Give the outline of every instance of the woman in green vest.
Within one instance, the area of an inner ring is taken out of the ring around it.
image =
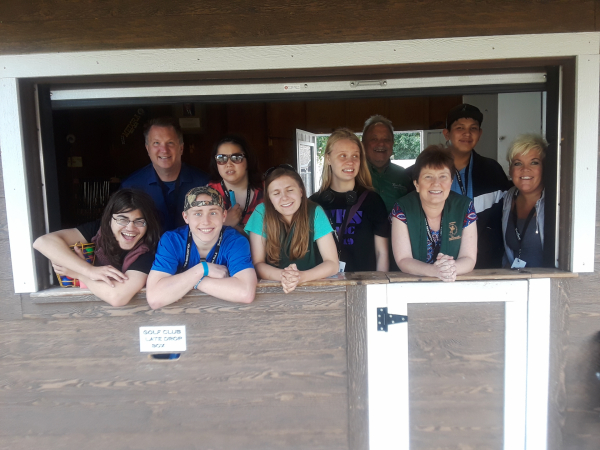
[[[265,190],[264,203],[257,206],[244,229],[249,236],[253,263],[260,278],[281,281],[284,293],[293,292],[297,285],[305,282],[328,277],[338,272],[339,264],[336,247],[330,223],[323,209],[315,203],[307,199],[305,188],[301,178],[292,166],[286,164],[270,169],[265,175]]]
[[[401,271],[415,275],[437,277],[444,281],[455,281],[456,276],[472,271],[476,263],[477,249],[477,227],[472,225],[477,219],[472,200],[468,197],[451,192],[451,188],[455,170],[453,159],[449,151],[440,146],[430,146],[419,155],[413,168],[413,180],[416,190],[398,200],[391,212],[392,228],[392,244],[394,257]]]

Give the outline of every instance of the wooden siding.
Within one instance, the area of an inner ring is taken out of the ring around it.
[[[458,303],[454,304],[408,304],[409,351],[410,445],[411,450],[431,449],[503,449],[504,353],[505,304],[483,303]]]
[[[234,0],[226,3],[216,0],[199,1],[173,0],[127,1],[111,0],[100,2],[75,2],[64,0],[34,0],[25,2],[2,2],[0,9],[0,54],[111,49],[209,47],[263,45],[299,44],[472,36],[590,31],[596,30],[597,2],[590,0],[551,1],[519,0],[471,2],[427,0],[416,2],[409,0],[348,3],[344,0],[281,1],[275,0],[252,1]]]
[[[485,1],[481,2],[445,1],[383,1],[349,5],[347,1],[279,2],[249,2],[129,1],[83,2],[34,0],[30,2],[3,2],[0,6],[0,54],[120,49],[263,45],[366,41],[508,34],[593,31],[600,30],[599,6],[597,1]],[[26,369],[24,378],[8,373],[18,385],[17,391],[4,390],[3,398],[23,394],[29,403],[14,406],[9,425],[3,421],[3,431],[22,434],[2,441],[14,448],[85,448],[115,446],[173,447],[189,430],[176,435],[164,425],[175,422],[191,427],[203,426],[203,420],[211,421],[212,417],[198,417],[196,409],[185,416],[165,406],[165,400],[183,400],[182,388],[156,385],[157,375],[134,384],[131,376],[144,365],[155,370],[167,379],[174,373],[184,373],[189,387],[196,388],[205,380],[199,374],[182,370],[184,360],[174,365],[153,365],[139,358],[134,365],[127,365],[119,359],[132,353],[120,343],[100,340],[97,359],[83,353],[86,348],[78,343],[89,339],[92,327],[107,325],[107,333],[118,331],[130,320],[137,327],[136,319],[70,319],[65,342],[56,341],[61,321],[48,319],[21,321],[21,308],[21,297],[14,294],[6,223],[2,177],[0,171],[0,319],[4,319],[0,333],[4,351],[0,353],[3,369],[10,362],[13,371],[20,365]],[[599,382],[595,376],[600,361],[598,288],[600,284],[600,226],[596,227],[596,271],[574,280],[561,280],[553,283],[554,299],[561,297],[553,331],[563,338],[565,344],[553,349],[551,363],[564,370],[564,375],[551,380],[550,449],[595,450],[600,448],[600,428],[597,421],[600,404]],[[100,418],[109,417],[110,426],[105,424],[105,441],[90,442],[87,428],[70,438],[58,434],[68,419],[74,424],[86,425],[78,413],[97,404]],[[69,412],[67,419],[54,416],[56,429],[44,428],[31,414],[34,405],[51,414],[58,410]],[[201,364],[203,356],[214,362],[215,355],[205,355],[202,349],[188,361],[201,373],[209,373]],[[246,360],[239,360],[231,366],[261,375],[265,369]],[[73,372],[75,354],[85,373],[74,372],[68,380],[58,374],[57,367]],[[155,425],[160,432],[133,436],[131,429]],[[303,399],[271,396],[268,400],[282,403],[299,404]],[[232,420],[216,426],[224,435],[240,424]],[[332,448],[343,440],[333,426],[329,435]],[[25,340],[27,336],[47,340],[40,349]],[[127,390],[156,394],[140,401]],[[62,395],[85,391],[85,401]],[[107,362],[121,366],[118,372],[111,372],[102,365]],[[113,418],[110,407],[119,404],[125,409]],[[285,443],[281,435],[271,434],[275,442]],[[214,404],[224,404],[223,397],[214,396]],[[230,345],[245,345],[242,340],[230,341]],[[132,415],[134,405],[140,405],[139,411]],[[234,445],[235,435],[225,437]],[[223,382],[234,383],[233,376]]]
[[[119,311],[119,318],[98,313],[107,307],[102,302],[72,303],[72,314],[60,317],[47,310],[40,320],[5,321],[0,329],[3,419],[0,423],[2,445],[17,448],[103,449],[108,448],[201,448],[238,449],[305,448],[342,449],[348,446],[348,420],[345,287],[337,287],[317,294],[301,291],[284,297],[280,289],[274,294],[259,294],[252,305],[235,305],[206,296],[197,297],[183,309],[152,311],[140,302]],[[186,325],[188,350],[176,361],[153,361],[139,351],[138,326]]]
[[[22,319],[21,300],[20,295],[14,293],[12,266],[8,236],[8,228],[7,223],[2,165],[0,160],[0,321],[7,320]]]

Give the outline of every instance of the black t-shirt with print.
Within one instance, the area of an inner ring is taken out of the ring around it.
[[[374,240],[374,235],[390,238],[390,225],[388,219],[388,213],[382,198],[375,191],[370,191],[357,212],[348,224],[345,236],[341,237],[343,244],[340,259],[346,263],[345,272],[368,271],[376,271],[376,258]],[[310,199],[322,206],[338,236],[345,217],[351,207],[346,202],[346,193],[340,193],[333,191],[335,199],[330,203],[324,202],[318,193],[313,194]],[[358,197],[365,191],[358,190]]]
[[[135,261],[130,264],[127,271],[133,270],[148,274],[151,270],[154,260],[154,252],[146,252],[138,257]],[[98,232],[100,228],[100,220],[86,223],[79,226],[77,228],[88,243],[91,243],[92,239]],[[127,251],[123,251],[120,260],[122,262],[127,254]],[[94,263],[95,266],[99,266],[100,264],[97,258]],[[121,265],[114,267],[119,270],[122,269]]]

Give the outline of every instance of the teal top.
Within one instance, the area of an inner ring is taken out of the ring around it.
[[[308,270],[313,268],[323,262],[320,252],[318,248],[317,240],[322,237],[333,231],[329,222],[322,208],[314,202],[308,201],[308,207],[309,221],[312,225],[309,231],[309,244],[306,252],[302,258],[293,261],[289,256],[289,250],[296,225],[293,225],[289,233],[284,233],[281,238],[279,261],[277,265],[269,263],[270,265],[283,269],[287,267],[291,264],[296,264],[298,270]],[[247,233],[252,232],[266,238],[266,236],[263,231],[264,209],[264,204],[260,204],[255,210],[247,224],[245,230]]]
[[[244,229],[248,234],[252,232],[265,238],[267,237],[263,229],[263,225],[265,208],[264,204],[259,204],[255,209]],[[321,205],[316,207],[314,219],[314,241],[315,241],[333,231],[330,223]]]
[[[376,192],[382,197],[388,213],[391,211],[396,201],[407,194],[413,183],[406,170],[402,167],[390,162],[386,168],[381,173],[369,163],[368,166],[371,174],[373,186]]]

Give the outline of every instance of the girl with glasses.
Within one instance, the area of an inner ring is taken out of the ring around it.
[[[284,165],[266,172],[264,203],[258,206],[245,227],[245,231],[249,234],[253,264],[260,278],[270,280],[281,281],[285,293],[292,292],[298,284],[317,279],[326,278],[338,272],[339,264],[331,226],[322,208],[308,199],[301,177],[290,166]]]
[[[100,220],[84,224],[76,228],[59,230],[39,237],[32,246],[50,260],[57,275],[66,276],[80,280],[81,287],[87,287],[97,297],[114,306],[125,306],[144,286],[154,260],[154,255],[160,236],[160,220],[152,199],[149,195],[141,191],[129,189],[124,189],[115,193],[110,199]],[[81,250],[74,244],[95,243],[95,259],[93,265],[87,263]],[[68,247],[75,245],[73,251]]]
[[[263,202],[262,176],[258,169],[258,165],[256,159],[243,138],[233,135],[228,135],[219,141],[213,149],[210,165],[211,182],[207,185],[218,191],[223,197],[225,202],[224,206],[227,211],[227,217],[224,225],[234,227],[244,235],[243,227],[247,222],[255,208]]]
[[[358,138],[351,130],[343,128],[337,130],[329,137],[325,149],[321,189],[310,198],[322,206],[336,232],[336,242],[340,264],[340,271],[354,272],[359,271],[388,271],[389,267],[388,249],[390,232],[387,209],[381,197],[373,190],[371,178],[362,144]]]

